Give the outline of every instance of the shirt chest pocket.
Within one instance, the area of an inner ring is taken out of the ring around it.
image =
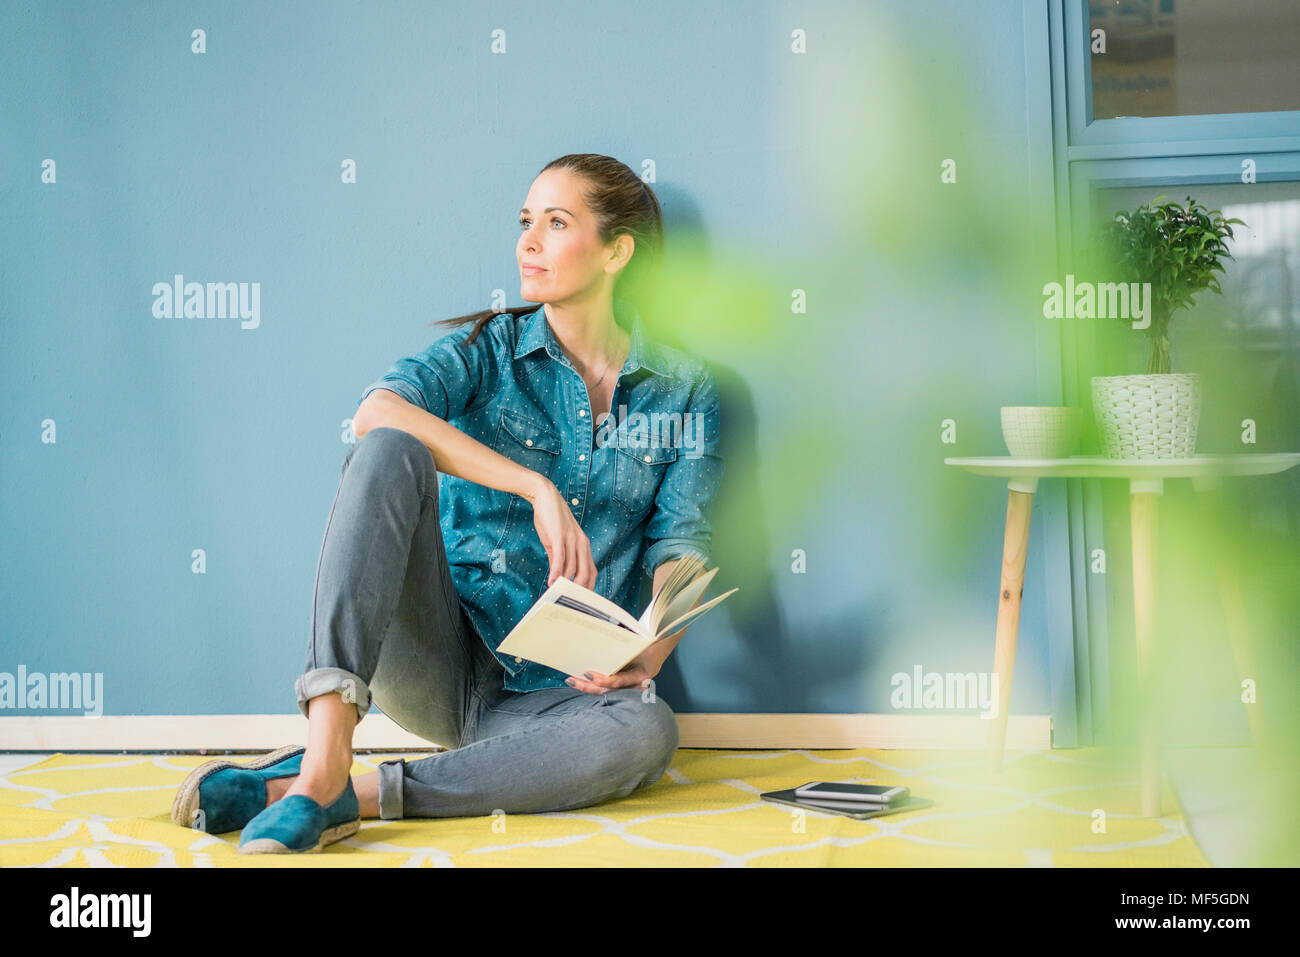
[[[523,414],[507,409],[503,409],[493,445],[494,450],[522,466],[551,478],[560,453],[560,442],[558,434],[549,426]]]
[[[639,519],[652,508],[655,495],[667,469],[677,456],[677,450],[671,446],[652,442],[648,444],[615,445],[614,452],[613,500],[634,519]]]

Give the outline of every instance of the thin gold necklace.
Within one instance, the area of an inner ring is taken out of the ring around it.
[[[611,366],[607,359],[605,368],[601,376],[591,388],[593,391],[601,385]],[[593,416],[593,429],[598,428],[600,424],[609,413],[607,412],[601,414],[599,422]]]
[[[607,360],[604,371],[599,379],[594,384],[591,388],[598,388],[607,374],[611,365],[609,361]]]

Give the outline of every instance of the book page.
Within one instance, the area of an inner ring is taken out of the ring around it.
[[[671,621],[687,613],[706,589],[719,569],[715,568],[700,575],[693,581],[680,590],[676,596],[663,607],[658,619],[653,623],[661,629],[655,634],[656,638],[673,632],[662,631],[662,623]]]
[[[648,640],[651,634],[639,621],[614,602],[597,593],[561,576],[543,594],[534,605],[534,609],[542,604],[552,604],[556,595],[563,594],[612,616]]]
[[[651,642],[629,631],[579,611],[548,603],[535,607],[496,649],[500,653],[518,656],[556,669],[568,675],[581,675],[585,670],[593,669],[607,675],[615,673],[643,651]]]
[[[659,637],[665,637],[675,633],[688,625],[707,611],[738,590],[738,585],[725,593],[686,613],[664,627],[663,632]]]
[[[704,572],[704,563],[696,554],[687,554],[675,560],[670,572],[652,601],[645,618],[650,627],[651,634],[658,634],[666,611],[675,601],[682,591],[704,573],[711,576],[712,572]]]

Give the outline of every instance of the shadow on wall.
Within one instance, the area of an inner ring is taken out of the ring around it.
[[[709,673],[709,681],[740,689],[734,696],[745,701],[780,701],[782,711],[815,712],[821,710],[827,687],[868,672],[867,650],[879,646],[869,623],[882,621],[884,606],[872,607],[868,600],[799,626],[798,641],[792,641],[770,559],[773,549],[761,487],[754,396],[744,378],[725,365],[709,363],[718,378],[721,401],[721,420],[727,423],[720,447],[727,465],[713,518],[713,557],[728,588],[738,586],[740,590],[719,608],[729,617],[718,616],[708,627],[717,628],[727,623],[736,640],[738,652]],[[656,681],[663,695],[679,713],[699,710],[678,654],[668,658]],[[861,639],[845,643],[845,635],[861,635]],[[641,601],[649,600],[648,577]],[[690,641],[690,630],[682,643]]]
[[[864,311],[854,297],[865,271],[826,253],[824,240],[815,236],[802,251],[791,236],[792,250],[714,247],[691,194],[657,183],[665,214],[666,244],[659,298],[643,311],[648,331],[658,342],[704,358],[717,377],[721,398],[721,453],[727,463],[713,516],[712,558],[721,569],[718,586],[740,591],[692,629],[655,681],[675,710],[824,712],[836,686],[860,682],[875,673],[892,637],[907,627],[925,628],[934,622],[912,623],[894,583],[920,561],[938,577],[968,580],[971,556],[986,547],[984,522],[949,522],[947,514],[979,515],[990,491],[942,466],[942,454],[971,454],[997,434],[997,403],[986,400],[986,380],[961,374],[967,366],[987,364],[987,352],[999,350],[997,330],[978,326],[974,317],[1003,315],[969,293],[970,275],[927,250],[924,275],[933,294],[924,300],[904,282],[906,314],[950,316],[950,297],[961,294],[962,348],[953,347],[961,333],[940,322],[910,323],[901,331],[883,288],[875,287],[871,311]],[[783,543],[819,535],[816,545],[851,553],[862,544],[856,529],[868,527],[883,511],[892,523],[875,529],[891,550],[865,558],[837,584],[835,606],[787,620],[789,554]],[[965,449],[938,444],[938,422],[962,410]],[[897,510],[894,503],[946,502],[948,511]],[[813,300],[807,318],[791,302],[796,287]],[[845,416],[821,413],[830,408],[852,411],[852,442],[845,442]],[[846,474],[866,502],[844,500]],[[889,468],[863,450],[892,449]],[[726,642],[725,651],[694,650],[700,641]],[[883,262],[873,276],[883,280],[895,267]],[[980,408],[993,431],[981,440]],[[693,674],[692,662],[707,661],[707,674]],[[647,578],[638,601],[643,608],[651,590]],[[889,537],[905,531],[905,542]]]

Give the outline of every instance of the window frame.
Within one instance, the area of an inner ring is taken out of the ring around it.
[[[1063,5],[1065,37],[1074,39],[1065,46],[1064,75],[1071,160],[1112,156],[1173,155],[1202,155],[1210,151],[1222,153],[1300,150],[1300,110],[1245,113],[1201,114],[1178,116],[1095,119],[1093,115],[1091,68],[1091,23],[1087,0],[1054,0],[1057,6]]]
[[[1048,37],[1048,78],[1027,67],[1026,81],[1032,97],[1035,84],[1050,78],[1052,163],[1058,267],[1067,264],[1089,228],[1098,190],[1119,187],[1167,188],[1174,199],[1179,188],[1204,183],[1241,183],[1242,159],[1255,160],[1255,182],[1300,182],[1300,111],[1094,119],[1091,94],[1091,28],[1087,0],[1023,0],[1027,51],[1036,37]],[[1089,561],[1093,548],[1131,548],[1127,540],[1107,542],[1102,483],[1096,479],[1067,479],[1065,483],[1074,630],[1072,667],[1053,670],[1054,710],[1063,712],[1068,696],[1054,692],[1057,682],[1072,673],[1076,724],[1064,735],[1077,745],[1092,744],[1103,736],[1112,711],[1110,680],[1110,637],[1115,619],[1114,597],[1104,575],[1090,574]],[[1085,374],[1099,348],[1094,325],[1074,322],[1061,331],[1062,404],[1091,406],[1090,385]],[[1119,635],[1131,630],[1131,622],[1120,621]]]

